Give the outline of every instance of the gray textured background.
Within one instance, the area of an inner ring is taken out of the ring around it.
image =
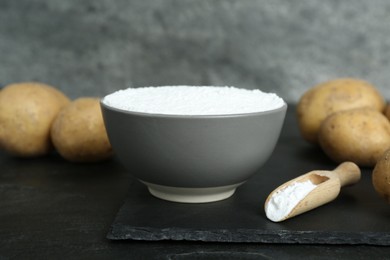
[[[34,80],[46,82],[59,88],[72,98],[83,96],[101,96],[118,89],[153,85],[182,84],[205,85],[232,85],[245,88],[256,88],[277,93],[289,102],[296,102],[302,93],[315,84],[332,78],[349,76],[363,78],[375,84],[386,98],[390,100],[390,89],[387,85],[390,80],[390,1],[382,0],[329,1],[319,0],[241,0],[115,0],[0,0],[0,85],[21,81]]]

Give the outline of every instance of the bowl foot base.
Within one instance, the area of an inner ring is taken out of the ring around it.
[[[143,183],[147,186],[150,193],[154,196],[161,199],[174,202],[189,203],[202,203],[213,202],[223,200],[231,197],[234,193],[237,187],[241,185],[242,183],[224,186],[205,188],[186,188],[165,186],[141,181]]]

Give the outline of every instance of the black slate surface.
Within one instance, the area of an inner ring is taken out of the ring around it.
[[[150,195],[144,185],[136,181],[132,185],[125,201],[118,213],[106,238],[113,240],[143,240],[148,241],[175,240],[219,242],[243,242],[326,244],[357,244],[390,245],[390,206],[375,193],[371,183],[371,168],[362,169],[362,180],[357,184],[350,187],[344,187],[336,200],[314,210],[280,223],[273,223],[266,218],[263,207],[264,202],[269,193],[279,185],[290,179],[309,171],[317,169],[331,170],[337,166],[326,157],[321,150],[306,143],[299,135],[293,109],[289,108],[285,124],[278,144],[271,158],[259,171],[256,175],[238,189],[232,197],[224,201],[202,204],[186,204],[169,202],[158,199]]]

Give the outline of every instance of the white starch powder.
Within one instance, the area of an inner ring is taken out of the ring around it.
[[[304,182],[295,182],[291,185],[288,186],[281,190],[279,190],[273,194],[268,202],[265,206],[265,209],[267,218],[275,222],[284,220],[297,204],[317,186],[308,180]]]
[[[103,103],[109,106],[123,110],[137,112],[156,114],[179,115],[220,115],[250,113],[267,111],[276,109],[282,107],[285,103],[282,98],[273,93],[266,93],[259,90],[250,90],[231,87],[197,86],[163,86],[159,87],[129,88],[124,90],[120,90],[104,97]]]

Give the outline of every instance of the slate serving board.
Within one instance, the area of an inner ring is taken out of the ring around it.
[[[263,207],[265,199],[272,190],[284,182],[304,173],[315,169],[328,170],[334,169],[337,165],[328,159],[320,149],[304,142],[299,134],[294,113],[295,107],[290,106],[279,142],[270,160],[260,169],[256,175],[238,189],[232,197],[223,201],[203,204],[186,204],[169,202],[158,199],[149,194],[146,187],[134,179],[129,192],[112,225],[107,238],[113,240],[143,240],[147,241],[170,240],[179,240],[217,242],[239,242],[329,244],[357,244],[390,245],[390,206],[375,193],[371,183],[371,168],[362,169],[362,178],[360,182],[353,186],[343,188],[339,196],[335,201],[291,219],[278,223],[271,222],[266,218]]]

